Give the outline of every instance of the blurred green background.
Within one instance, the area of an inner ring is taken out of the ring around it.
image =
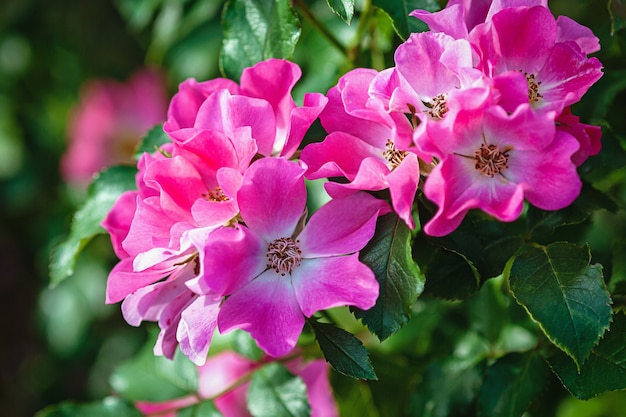
[[[115,259],[106,236],[93,241],[80,259],[75,275],[53,290],[48,288],[48,264],[51,248],[67,234],[72,212],[80,203],[84,191],[63,184],[59,172],[59,161],[67,146],[66,131],[70,112],[78,99],[81,86],[87,80],[104,77],[123,81],[146,63],[165,70],[169,94],[174,94],[177,84],[189,76],[202,80],[219,76],[218,60],[221,43],[220,13],[224,2],[216,0],[3,0],[0,5],[0,314],[0,416],[28,416],[50,404],[68,400],[82,402],[101,398],[109,394],[108,376],[114,367],[137,351],[148,335],[144,328],[135,329],[123,322],[118,305],[104,305],[104,291],[107,274]],[[613,37],[605,0],[575,1],[549,1],[555,15],[565,14],[592,28],[601,39],[603,49],[599,56],[612,73],[590,92],[585,105],[575,109],[585,123],[594,122],[594,117],[609,120],[615,132],[625,132],[626,68],[621,37]],[[326,91],[351,65],[305,21],[295,57],[305,75],[295,95],[308,91]],[[623,416],[626,405],[624,392],[608,394],[587,403],[568,399],[559,410],[561,416]],[[355,64],[377,67],[393,65],[392,54],[400,39],[394,34],[389,23],[381,20],[376,41],[381,55],[357,56]],[[307,2],[340,41],[353,39],[357,23],[348,26],[328,11],[325,0]]]

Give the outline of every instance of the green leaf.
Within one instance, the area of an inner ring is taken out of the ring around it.
[[[128,166],[116,166],[107,169],[96,176],[89,188],[87,198],[84,204],[73,216],[70,233],[66,240],[57,246],[52,252],[50,266],[50,285],[55,286],[73,274],[77,256],[94,236],[106,232],[100,224],[119,196],[124,192],[135,188],[135,180],[136,168]]]
[[[338,15],[342,20],[348,24],[350,24],[354,11],[354,0],[327,0],[328,5],[334,13]]]
[[[549,373],[548,368],[543,359],[536,351],[522,353],[510,353],[499,359],[487,369],[478,399],[478,416],[493,417],[520,417],[542,390]]]
[[[149,153],[153,153],[159,149],[162,145],[172,141],[171,140],[168,135],[164,132],[162,123],[151,128],[144,137],[138,147],[134,155],[135,159],[139,159],[143,154],[145,152]]]
[[[601,264],[590,265],[590,253],[588,247],[580,248],[570,243],[558,242],[545,247],[530,248],[514,260],[510,273],[510,289],[518,303],[522,305],[541,328],[551,341],[575,360],[580,367],[611,322],[611,301],[604,282]]]
[[[147,401],[158,402],[183,397],[197,392],[198,377],[195,365],[177,350],[173,361],[161,356],[155,356],[153,352],[153,340],[150,340],[134,358],[118,367],[111,376],[110,383],[114,390],[121,396],[130,401]]]
[[[455,251],[450,251],[443,248],[436,248],[428,259],[422,262],[417,259],[423,271],[426,278],[424,293],[440,298],[450,300],[459,300],[466,299],[477,291],[480,287],[481,277],[473,263],[464,255]],[[416,251],[423,252],[420,257],[425,255],[427,247],[419,244],[414,246]]]
[[[344,375],[359,379],[365,379],[376,380],[377,378],[367,352],[360,340],[350,333],[331,324],[321,323],[312,320],[308,320],[314,331],[321,350],[325,358],[336,371]]]
[[[292,374],[282,365],[278,363],[272,363],[263,367],[254,374],[251,381],[247,396],[248,411],[255,417],[308,417],[310,414],[310,407],[307,395],[306,386],[302,379]]]
[[[424,287],[424,278],[412,258],[411,249],[411,231],[397,215],[391,213],[378,219],[375,235],[360,253],[359,259],[372,269],[380,286],[380,292],[375,306],[368,310],[353,309],[355,316],[363,321],[373,333],[377,335],[381,341],[395,333],[409,321],[411,314],[411,309]]]
[[[621,313],[616,313],[611,326],[597,346],[593,349],[589,358],[579,370],[574,362],[566,355],[555,349],[548,358],[549,365],[570,393],[580,399],[586,400],[606,391],[621,390],[626,389],[626,316]]]
[[[417,9],[427,10],[433,12],[441,9],[437,0],[373,0],[372,4],[388,13],[392,20],[397,33],[405,41],[412,32],[422,32],[427,30],[427,25],[420,20],[410,16],[409,13]]]
[[[411,415],[423,417],[447,417],[453,415],[466,415],[479,392],[481,384],[484,365],[484,361],[475,362],[471,360],[453,358],[448,360],[429,364],[425,373],[424,378],[417,390],[411,402]]]
[[[115,397],[108,397],[98,402],[83,404],[64,403],[52,406],[38,412],[34,417],[139,417],[143,415],[130,404],[119,398]]]
[[[200,403],[180,410],[176,415],[176,417],[223,417],[223,414],[217,409],[212,401],[204,401]]]
[[[300,35],[300,24],[297,16],[290,4],[289,0],[231,0],[225,7],[222,23],[224,35],[222,52],[220,61],[223,73],[229,78],[238,80],[244,68],[249,67],[263,60],[271,58],[291,58]]]

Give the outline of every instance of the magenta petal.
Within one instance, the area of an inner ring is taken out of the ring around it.
[[[580,24],[574,20],[566,16],[558,16],[557,21],[557,28],[558,28],[556,41],[561,42],[572,41],[576,42],[581,49],[586,54],[590,54],[600,50],[599,40],[590,29]]]
[[[190,288],[197,293],[203,293],[214,292],[220,295],[228,295],[238,290],[266,269],[266,260],[265,255],[267,243],[261,240],[253,233],[244,227],[225,227],[216,230],[209,234],[205,242],[194,242],[200,249],[204,273],[197,281],[192,281]]]
[[[164,130],[169,133],[184,128],[193,127],[196,119],[197,112],[204,101],[213,93],[224,88],[233,94],[237,94],[239,87],[236,83],[227,79],[219,78],[199,83],[194,79],[188,79],[182,82],[179,86],[179,90],[172,99],[168,111],[168,119],[164,125]]]
[[[217,325],[217,319],[221,297],[216,297],[212,295],[199,296],[182,311],[180,321],[177,330],[177,339],[180,344],[180,351],[199,367],[205,363],[211,340],[215,329]]]
[[[467,38],[469,29],[464,23],[465,17],[465,13],[461,5],[450,2],[447,7],[435,13],[431,13],[425,10],[415,10],[409,14],[409,15],[421,20],[427,24],[431,32],[442,32],[457,39]]]
[[[235,329],[241,329],[249,332],[261,349],[271,356],[278,357],[286,354],[293,349],[296,344],[305,322],[304,317],[296,299],[290,278],[282,276],[270,270],[260,276],[226,299],[219,313],[218,324],[221,334]]]
[[[297,107],[292,110],[289,121],[289,126],[286,141],[283,145],[279,143],[274,143],[274,150],[275,152],[281,149],[280,155],[290,159],[300,145],[305,134],[311,125],[317,118],[324,108],[328,100],[324,95],[317,93],[307,93],[304,97],[304,102],[302,107]],[[277,142],[281,138],[277,137]]]
[[[419,163],[415,154],[408,154],[402,162],[402,163],[387,175],[386,179],[389,184],[389,190],[394,210],[410,229],[414,229],[415,225],[412,213],[413,204],[420,178]]]
[[[105,230],[109,233],[114,251],[118,258],[122,259],[131,255],[122,247],[122,243],[128,234],[136,208],[137,191],[126,191],[116,201],[111,209],[107,214],[101,224]]]
[[[282,158],[263,158],[253,163],[245,173],[241,187],[237,196],[241,215],[247,226],[261,236],[265,241],[270,242],[277,238],[291,236],[303,212],[306,202],[306,189],[303,176],[305,171],[299,164]]]
[[[134,402],[134,406],[144,415],[148,416],[169,417],[176,417],[181,409],[185,408],[198,403],[198,398],[194,395],[189,395],[184,397],[156,403],[144,401],[138,401]]]
[[[303,258],[312,258],[348,254],[358,251],[364,247],[374,234],[377,217],[390,211],[388,204],[382,200],[377,199],[366,193],[360,192],[344,198],[333,199],[327,203],[314,213],[302,232],[298,237]]]
[[[109,304],[115,303],[120,301],[130,294],[139,289],[162,279],[169,274],[169,271],[157,270],[148,270],[137,273],[133,271],[133,258],[126,258],[115,265],[110,273],[107,281],[106,298],[106,303]]]
[[[198,393],[201,398],[209,398],[221,393],[227,389],[241,377],[254,369],[256,365],[253,361],[232,351],[223,351],[206,359],[206,363],[198,368]]]
[[[372,271],[358,260],[358,253],[350,255],[310,259],[303,259],[302,264],[292,272],[293,287],[300,307],[305,316],[310,317],[317,311],[340,306],[354,306],[365,310],[371,308],[375,303],[379,293],[379,285]]]

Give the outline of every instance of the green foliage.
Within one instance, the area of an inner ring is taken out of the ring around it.
[[[66,240],[57,246],[53,252],[50,264],[50,282],[53,286],[57,285],[73,273],[77,256],[89,241],[96,235],[105,232],[100,224],[117,199],[123,192],[134,188],[136,168],[127,166],[116,166],[99,173],[89,188],[87,198],[84,204],[73,216],[70,233]]]
[[[604,336],[597,346],[593,348],[589,357],[580,368],[566,355],[559,351],[554,350],[548,357],[550,366],[571,394],[580,399],[586,400],[606,391],[626,389],[626,350],[624,342],[626,338],[626,316],[621,313],[616,313],[610,330],[606,332]]]
[[[223,417],[223,414],[218,411],[213,402],[209,401],[204,401],[200,403],[190,407],[184,408],[177,413],[175,417]]]
[[[373,4],[388,13],[392,20],[395,30],[402,39],[407,39],[410,34],[414,32],[421,32],[427,30],[427,26],[421,21],[408,15],[414,10],[421,9],[431,11],[436,11],[441,9],[437,0],[373,0]]]
[[[308,402],[306,387],[302,379],[292,374],[282,365],[278,363],[273,363],[263,367],[255,373],[252,379],[248,393],[247,400],[248,408],[251,414],[255,417],[306,417],[310,415],[310,406]]]
[[[130,404],[119,398],[113,397],[106,397],[102,401],[85,404],[64,403],[54,406],[49,407],[37,413],[34,417],[139,417],[143,415]]]
[[[260,61],[270,58],[291,58],[300,35],[300,27],[298,18],[288,0],[231,0],[226,6],[223,16],[223,24],[224,38],[221,56],[221,66],[224,74],[231,79],[238,80],[244,68],[249,67]]]
[[[328,4],[332,11],[338,15],[342,20],[348,24],[351,22],[354,12],[354,6],[355,0],[327,0]]]
[[[333,324],[321,323],[314,320],[309,320],[309,323],[313,329],[321,350],[325,358],[336,371],[344,375],[359,379],[377,379],[374,369],[372,365],[367,351],[360,340],[350,333],[337,327]]]
[[[582,365],[609,325],[611,318],[611,300],[605,285],[600,264],[590,265],[590,253],[588,247],[580,248],[572,244],[557,242],[541,248],[532,247],[522,254],[516,257],[511,268],[509,281],[512,293],[516,299],[528,312],[552,342],[574,359],[578,367]]]
[[[510,353],[499,359],[487,368],[478,399],[478,416],[493,417],[516,417],[521,416],[535,398],[544,389],[544,383],[548,376],[549,370],[543,359],[537,352],[532,351],[524,353]]]
[[[412,305],[423,290],[424,279],[412,258],[411,251],[411,231],[397,215],[391,213],[379,218],[375,234],[368,244],[360,253],[360,260],[372,269],[380,286],[380,293],[375,306],[366,311],[354,308],[354,314],[382,341],[398,331],[410,318]]]
[[[137,148],[135,154],[135,158],[138,159],[145,153],[153,153],[159,149],[162,145],[172,141],[167,134],[163,130],[163,124],[155,126],[149,130]]]
[[[195,365],[178,351],[173,360],[169,360],[161,356],[155,356],[152,349],[153,342],[145,345],[136,357],[118,367],[112,375],[110,381],[112,388],[123,398],[130,401],[152,401],[157,402],[186,396],[197,392],[198,377]]]

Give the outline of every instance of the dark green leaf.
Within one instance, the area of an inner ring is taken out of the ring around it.
[[[321,323],[311,320],[309,322],[313,328],[321,350],[325,358],[336,371],[344,375],[359,379],[377,379],[367,351],[362,344],[360,340],[350,333],[331,324]]]
[[[198,377],[195,365],[178,351],[172,361],[161,356],[155,356],[153,352],[153,340],[150,340],[138,354],[138,355],[115,370],[110,379],[111,386],[122,397],[131,401],[147,401],[158,402],[186,396],[197,392]]]
[[[327,0],[328,5],[334,13],[341,17],[342,20],[348,24],[349,24],[353,16],[354,10],[354,0]]]
[[[392,213],[379,218],[375,234],[368,244],[360,253],[359,259],[372,269],[380,286],[380,293],[375,306],[368,310],[353,309],[355,316],[363,321],[373,333],[377,335],[381,341],[395,333],[410,320],[411,308],[422,291],[424,286],[424,279],[412,258],[411,251],[411,231],[397,215]]]
[[[185,408],[179,411],[176,415],[176,417],[223,417],[223,414],[217,409],[212,401],[204,401],[200,403],[190,407]]]
[[[34,417],[139,417],[143,415],[130,404],[119,398],[113,397],[107,397],[100,401],[86,404],[82,404],[64,403],[49,407],[37,413]]]
[[[441,9],[437,0],[373,0],[372,4],[388,13],[392,20],[397,33],[405,41],[412,32],[422,32],[428,29],[427,25],[421,21],[413,17],[409,16],[409,13],[417,9],[427,10],[432,12]]]
[[[626,239],[620,239],[615,241],[614,240],[613,253],[612,272],[611,279],[609,283],[610,292],[614,295],[617,293],[622,294],[626,294],[626,258],[624,255],[626,252]]]
[[[144,152],[153,153],[158,150],[160,146],[171,141],[169,137],[163,130],[162,124],[155,126],[149,130],[142,140],[137,149],[134,156],[137,160],[142,156]]]
[[[510,273],[510,288],[518,303],[522,305],[539,325],[551,341],[574,359],[579,367],[585,361],[594,346],[608,327],[611,319],[611,301],[603,279],[602,268],[599,264],[591,265],[589,247],[580,248],[570,243],[557,242],[546,247],[530,248],[514,260]]]
[[[555,349],[548,358],[550,366],[571,394],[580,399],[587,400],[605,391],[620,390],[626,389],[626,316],[621,313],[617,313],[610,328],[599,343],[592,351],[590,356],[579,371],[576,364],[566,355]]]
[[[424,293],[443,299],[454,300],[459,300],[464,299],[475,293],[480,287],[481,278],[473,263],[462,254],[453,251],[449,251],[442,248],[436,248],[429,259],[424,263],[419,262],[426,278]],[[420,251],[427,248],[425,246],[415,245],[415,251]]]
[[[249,67],[261,61],[272,57],[277,58],[291,58],[300,35],[300,27],[298,18],[291,6],[289,0],[231,0],[226,6],[222,21],[224,35],[221,59],[221,67],[226,76],[234,80],[238,80],[244,68]]]
[[[465,415],[478,394],[481,385],[484,361],[476,361],[454,358],[443,362],[434,362],[429,365],[424,376],[424,380],[417,389],[411,403],[411,415],[423,417],[447,417],[453,415]]]
[[[56,247],[53,251],[50,264],[50,285],[55,286],[73,274],[76,258],[88,242],[96,235],[105,232],[100,224],[117,199],[123,192],[135,188],[135,180],[136,168],[128,166],[115,166],[104,171],[97,176],[89,187],[87,199],[84,204],[73,216],[70,233],[66,240]]]
[[[306,386],[302,379],[292,374],[282,365],[278,363],[273,363],[263,367],[254,374],[251,381],[247,396],[247,402],[250,413],[255,417],[308,417],[310,414],[310,407],[307,395]]]
[[[532,351],[525,353],[511,353],[499,359],[487,369],[478,399],[478,416],[493,417],[520,417],[530,405],[534,399],[542,390],[546,379],[549,374],[548,368],[544,361],[537,352]]]

